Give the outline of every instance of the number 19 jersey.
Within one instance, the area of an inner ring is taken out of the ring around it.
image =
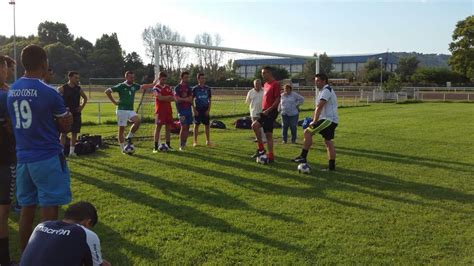
[[[55,89],[49,86],[38,79],[21,77],[11,87],[8,93],[7,102],[8,113],[11,120],[16,142],[17,163],[28,163],[45,160],[62,153],[62,147],[59,141],[59,134],[54,119],[66,115],[67,113],[62,97]]]

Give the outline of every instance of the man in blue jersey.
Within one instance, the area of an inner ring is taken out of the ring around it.
[[[43,222],[36,226],[25,250],[22,255],[20,265],[23,266],[47,266],[80,265],[100,265],[107,266],[111,264],[102,258],[100,241],[97,235],[91,230],[98,220],[96,208],[90,202],[79,202],[72,205],[66,210],[62,221],[49,221]]]
[[[13,135],[11,123],[7,113],[7,97],[9,88],[7,81],[9,72],[8,67],[8,60],[13,60],[5,56],[0,56],[0,265],[11,265],[11,260],[9,250],[9,240],[8,217],[13,197],[15,185],[16,160],[15,149],[15,140]]]
[[[72,122],[72,114],[66,110],[62,96],[53,88],[41,81],[48,68],[46,52],[40,47],[35,45],[29,45],[22,50],[21,59],[26,74],[12,85],[8,93],[7,104],[9,116],[12,123],[16,144],[17,170],[17,199],[21,208],[19,231],[21,251],[25,248],[32,231],[36,205],[40,206],[41,221],[57,219],[59,205],[68,204],[71,200],[70,180],[69,171],[63,154],[58,132],[69,132]]]
[[[205,125],[206,145],[208,146],[212,146],[210,139],[210,128],[209,123],[210,117],[209,115],[211,107],[211,88],[205,85],[205,76],[203,73],[199,73],[197,76],[198,85],[194,86],[192,90],[193,94],[194,103],[193,107],[194,119],[194,125],[193,138],[194,136],[193,147],[198,145],[197,141],[199,126],[201,123]]]
[[[193,123],[192,108],[193,95],[192,90],[188,85],[189,79],[189,72],[181,72],[181,80],[179,84],[175,88],[175,99],[178,116],[180,121],[181,127],[179,135],[180,141],[180,146],[179,150],[181,151],[185,148],[189,132],[189,126]]]

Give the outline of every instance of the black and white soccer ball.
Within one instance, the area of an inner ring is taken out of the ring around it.
[[[166,152],[169,151],[169,146],[168,148],[167,144],[163,143],[162,142],[158,148],[158,150],[162,152]]]
[[[134,153],[135,151],[134,145],[132,144],[126,144],[124,148],[123,147],[123,151],[125,154],[129,154],[130,155]]]
[[[259,156],[256,158],[256,162],[260,164],[268,164],[269,162],[269,160],[266,154]]]
[[[308,174],[312,173],[311,172],[311,168],[309,164],[305,163],[302,163],[298,165],[297,169],[299,173]]]

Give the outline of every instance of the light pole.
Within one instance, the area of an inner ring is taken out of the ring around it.
[[[381,57],[377,58],[380,60],[381,69],[380,78],[380,90],[382,90],[383,76],[383,60],[382,62],[383,58]]]
[[[9,4],[13,6],[13,24],[14,28],[13,43],[14,48],[13,49],[14,54],[14,58],[15,62],[17,60],[16,41],[16,26],[15,9],[16,4],[15,0],[10,0]],[[17,78],[17,64],[14,64],[15,69],[14,70],[14,79],[16,82]]]

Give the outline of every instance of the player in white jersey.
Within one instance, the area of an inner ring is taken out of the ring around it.
[[[304,144],[300,155],[291,161],[301,163],[306,163],[308,152],[313,142],[312,136],[318,132],[324,139],[328,157],[328,166],[327,170],[335,170],[335,165],[336,153],[333,140],[335,135],[335,130],[338,125],[339,121],[337,110],[337,97],[333,89],[329,86],[327,75],[321,73],[316,75],[315,79],[316,87],[320,90],[317,98],[315,111],[313,116],[313,120],[305,131],[304,134]]]

